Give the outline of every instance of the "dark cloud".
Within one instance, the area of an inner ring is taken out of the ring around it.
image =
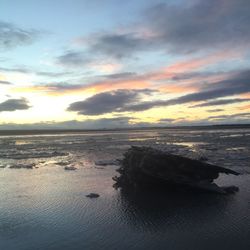
[[[41,71],[37,71],[33,70],[35,71],[31,72],[39,76],[52,77],[60,77],[67,76],[72,74],[72,72],[57,72]]]
[[[129,117],[116,117],[114,118],[110,118],[92,119],[88,119],[84,121],[78,121],[74,120],[61,122],[45,122],[30,124],[0,124],[0,129],[105,129],[110,128],[108,129],[122,128],[126,128],[131,126],[129,122],[131,118]]]
[[[23,98],[19,99],[10,99],[4,102],[0,103],[0,112],[8,111],[25,110],[30,108],[30,106],[27,100]]]
[[[85,54],[85,53],[77,51],[67,51],[62,55],[57,57],[56,59],[56,63],[57,63],[60,65],[67,67],[76,67],[85,65],[91,61]]]
[[[6,22],[0,21],[0,49],[8,49],[13,48],[17,46],[26,45],[31,44],[37,37],[39,33],[38,31],[32,30],[26,30],[18,27],[13,24]]]
[[[151,92],[156,92],[155,91],[147,89],[142,89],[144,90],[119,90],[107,92],[105,92],[98,94],[86,99],[86,100],[73,103],[69,106],[67,110],[70,111],[74,111],[81,115],[97,115],[114,112],[119,112],[123,111],[123,108],[130,104],[134,103],[139,101],[143,95],[149,95],[153,93]]]
[[[223,74],[225,72],[208,72],[210,71],[204,72],[200,72],[196,71],[194,72],[177,73],[175,73],[175,74],[171,79],[171,80],[176,81],[176,82],[185,80],[194,79],[199,77],[200,78],[204,78],[205,81],[206,77],[211,77],[211,76]]]
[[[84,127],[88,128],[97,129],[115,128],[125,128],[130,126],[129,123],[129,122],[131,118],[129,117],[117,117],[113,118],[103,118],[95,120],[89,119],[85,121],[84,122]]]
[[[111,33],[109,34],[101,34],[92,38],[90,44],[90,51],[91,51],[95,53],[100,53],[104,55],[114,57],[112,58],[120,59],[124,58],[129,57],[134,53],[139,51],[144,50],[151,46],[149,41],[144,39],[144,38],[139,36],[135,33],[127,33],[123,34]]]
[[[73,90],[78,90],[82,88],[83,88],[84,85],[82,84],[71,84],[67,82],[54,82],[56,83],[47,84],[43,84],[39,85],[39,87],[43,87],[47,89],[45,90],[48,92],[57,92],[57,93]]]
[[[114,32],[107,33],[103,32],[102,33],[89,35],[89,37],[84,39],[84,46],[87,39],[87,48],[84,52],[82,51],[74,51],[70,50],[66,51],[60,56],[56,57],[56,62],[60,65],[65,66],[69,66],[73,67],[78,66],[84,66],[89,63],[97,61],[104,58],[115,59],[120,60],[121,59],[130,57],[136,53],[140,51],[151,49],[152,45],[150,40],[145,39],[136,33],[127,33],[121,34]]]
[[[199,50],[209,49],[231,47],[229,46],[239,47],[243,45],[249,45],[250,35],[249,22],[250,24],[250,2],[247,0],[211,0],[207,1],[197,0],[181,5],[176,5],[165,3],[157,4],[146,11],[146,21],[156,35],[157,41],[161,44],[165,44],[167,48],[177,53],[186,53],[195,52]]]
[[[250,100],[249,98],[235,98],[233,99],[229,99],[217,100],[203,103],[191,106],[191,108],[201,107],[214,106],[225,105],[244,102],[249,102]]]
[[[83,37],[83,41],[84,50],[75,51],[73,50],[67,50],[61,55],[56,58],[56,63],[63,66],[84,66],[89,63],[95,63],[96,61],[108,59],[109,61],[113,59],[118,60],[129,58],[133,58],[138,52],[151,50],[157,48],[154,41],[146,39],[137,32],[119,33],[115,31],[108,32],[102,32],[91,34],[87,37]],[[81,38],[79,43],[81,44]]]
[[[175,99],[169,100],[167,104],[170,105],[181,104],[191,102],[205,101],[207,100],[236,95],[250,92],[250,70],[246,70],[235,74],[227,79],[222,81],[217,82],[212,84],[208,84],[199,92],[186,95]]]
[[[126,112],[131,111],[135,112],[142,111],[157,107],[167,106],[180,104],[184,104],[192,102],[198,102],[236,95],[242,94],[250,92],[250,70],[245,70],[231,75],[228,79],[211,84],[208,83],[204,85],[201,91],[195,93],[189,94],[173,99],[168,100],[146,101],[142,101],[137,94],[141,92],[130,90],[121,90],[102,93],[89,98],[85,101],[73,103],[68,109],[70,111],[75,111],[80,114],[91,115],[95,115],[113,112]],[[250,100],[245,98],[246,99],[234,98],[236,99],[218,100],[212,101],[197,105],[194,107],[222,105],[246,101]],[[72,88],[79,88],[79,86],[74,86],[73,84]],[[70,88],[67,84],[66,89]]]
[[[10,72],[25,73],[31,73],[31,71],[24,67],[14,67],[10,68],[4,67],[0,67],[0,71],[5,72]]]
[[[158,107],[167,105],[168,101],[160,100],[158,101],[153,101],[139,102],[132,104],[127,105],[119,109],[121,110],[118,110],[124,112],[128,111],[135,112],[147,110],[156,107]]]
[[[205,110],[210,113],[221,112],[225,110],[223,109],[213,109],[211,110]]]
[[[127,79],[131,80],[130,79],[137,76],[138,75],[134,72],[122,72],[120,73],[105,75],[100,76],[108,79],[112,79],[110,80],[114,79],[116,80],[117,79]]]
[[[121,116],[123,117],[106,118],[96,119],[88,119],[83,121],[79,121],[73,120],[74,121],[56,122],[46,123],[42,124],[38,124],[39,126],[44,128],[63,129],[97,129],[116,128],[120,128],[129,127],[129,122],[131,118],[126,116]]]
[[[175,119],[169,118],[162,118],[164,119],[160,119],[159,122],[164,123],[171,123],[175,121]]]
[[[250,113],[248,112],[244,113],[240,113],[229,115],[224,115],[212,116],[208,117],[208,119],[213,120],[229,119],[250,119]]]
[[[118,129],[135,128],[146,127],[161,126],[161,124],[142,122],[138,121],[136,122],[130,123],[131,117],[123,116],[119,117],[109,118],[93,119],[89,119],[82,121],[78,121],[74,120],[70,121],[58,122],[53,121],[51,122],[45,122],[30,124],[16,124],[12,123],[8,124],[0,124],[0,130],[19,130],[24,129],[22,130],[43,129],[84,129],[88,130],[105,129]]]
[[[8,81],[4,81],[0,80],[0,84],[7,85],[11,85],[12,83]]]
[[[211,0],[207,1],[201,0],[191,0],[182,4],[175,4],[166,2],[153,5],[147,9],[141,17],[137,24],[131,24],[127,27],[119,30],[127,30],[127,32],[117,32],[118,28],[115,31],[94,33],[88,37],[83,37],[84,47],[87,43],[87,57],[92,58],[96,56],[103,56],[120,60],[124,58],[133,58],[138,52],[153,51],[162,51],[179,54],[193,53],[201,51],[207,53],[217,49],[223,49],[227,48],[231,51],[237,49],[249,49],[250,33],[249,25],[250,21],[250,2],[247,0]],[[81,53],[69,52],[59,58],[60,64],[66,64],[68,59],[70,65],[83,65],[86,61],[86,56]]]
[[[89,119],[82,121],[73,120],[69,121],[59,122],[54,121],[29,124],[13,124],[15,123],[0,124],[0,130],[28,130],[39,129],[43,130],[50,129],[70,129],[94,130],[105,129],[118,129],[150,127],[166,127],[169,123],[173,126],[194,126],[226,124],[234,123],[243,124],[249,124],[250,120],[250,113],[242,113],[240,114],[229,115],[219,116],[212,116],[210,118],[192,121],[194,120],[179,119],[181,118],[175,120],[166,118],[159,121],[155,123],[142,122],[131,117],[124,116],[111,118]]]
[[[196,102],[205,101],[213,99],[241,94],[250,92],[250,69],[245,71],[239,72],[225,80],[210,84],[203,85],[203,90],[195,93],[185,95],[174,99],[167,100],[147,101],[149,102],[134,103],[125,107],[120,110],[125,111],[142,111],[150,109],[156,107],[166,106]],[[233,99],[236,100],[243,100],[248,101],[248,99]],[[218,100],[211,102],[222,102]],[[209,104],[204,106],[210,106]]]
[[[5,72],[14,72],[28,74],[35,74],[39,76],[52,77],[59,77],[63,76],[70,75],[73,73],[68,71],[62,72],[57,72],[41,71],[29,68],[28,70],[28,68],[24,66],[23,67],[19,66],[21,67],[0,67],[0,71]]]

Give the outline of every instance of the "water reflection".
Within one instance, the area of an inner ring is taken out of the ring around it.
[[[171,243],[174,249],[178,249],[191,249],[195,246],[201,245],[204,250],[206,246],[210,249],[215,246],[224,245],[223,239],[231,240],[226,230],[228,227],[227,221],[230,219],[228,215],[232,209],[231,206],[235,197],[231,195],[226,196],[214,194],[185,191],[176,190],[162,191],[151,190],[146,193],[141,191],[135,192],[124,189],[120,191],[120,212],[122,217],[132,227],[136,230],[142,233],[148,233],[154,235],[158,238],[164,237],[165,241],[158,240],[157,249],[171,249]],[[167,241],[169,244],[168,248],[164,247]],[[227,249],[223,247],[222,249]]]
[[[166,228],[171,229],[189,229],[189,225],[198,226],[202,223],[223,220],[226,215],[224,212],[229,210],[230,202],[235,197],[200,192],[196,191],[196,192],[185,190],[153,190],[145,192],[143,191],[135,191],[123,189],[120,191],[121,209],[122,213],[130,223],[138,228],[143,228],[143,230],[161,230]]]

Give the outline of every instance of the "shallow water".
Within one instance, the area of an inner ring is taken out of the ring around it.
[[[77,134],[0,136],[0,249],[13,250],[56,249],[212,249],[250,249],[250,205],[249,201],[250,193],[250,129],[206,130],[160,130],[103,132],[81,133]],[[148,194],[121,192],[112,187],[113,183],[112,176],[116,175],[116,159],[121,159],[123,154],[131,145],[146,146],[152,146],[170,152],[195,158],[206,157],[209,162],[230,168],[240,172],[241,176],[222,176],[218,181],[221,185],[233,184],[239,186],[240,192],[234,195],[225,196],[199,193],[178,193],[170,192]],[[100,194],[99,199],[90,199],[84,196],[92,192]],[[76,166],[76,171],[64,171],[65,166]],[[32,169],[25,169],[32,164]]]

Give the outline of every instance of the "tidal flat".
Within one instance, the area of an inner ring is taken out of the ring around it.
[[[9,250],[22,250],[45,249],[49,250],[64,249],[149,249],[221,249],[250,249],[250,238],[250,128],[206,129],[189,129],[157,129],[122,131],[94,131],[74,133],[42,133],[0,135],[0,249]],[[237,171],[240,176],[232,176],[222,175],[217,182],[222,185],[237,185],[241,191],[233,195],[219,195],[207,193],[173,192],[167,190],[155,193],[153,191],[146,194],[125,192],[114,189],[112,177],[118,175],[116,171],[125,151],[132,146],[150,146],[164,151],[197,159],[204,159],[208,162]],[[93,199],[85,197],[92,193],[100,195]]]

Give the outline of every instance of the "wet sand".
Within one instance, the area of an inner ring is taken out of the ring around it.
[[[0,175],[0,249],[12,250],[50,249],[192,249],[250,249],[250,204],[249,200],[250,194],[249,155],[250,129],[237,129],[232,130],[205,131],[201,130],[172,132],[160,130],[114,133],[110,132],[82,135],[49,135],[0,137]],[[225,196],[211,194],[183,192],[172,192],[150,193],[146,195],[139,193],[122,192],[113,188],[112,176],[116,175],[116,169],[115,160],[121,158],[123,152],[131,145],[150,145],[179,154],[197,158],[204,154],[209,161],[241,172],[241,176],[221,176],[218,182],[222,185],[236,185],[241,189],[237,194]],[[32,169],[9,167],[18,164],[35,164]],[[101,197],[94,199],[90,199],[85,196],[90,193],[98,193]],[[78,170],[66,171],[64,166],[75,166]]]

